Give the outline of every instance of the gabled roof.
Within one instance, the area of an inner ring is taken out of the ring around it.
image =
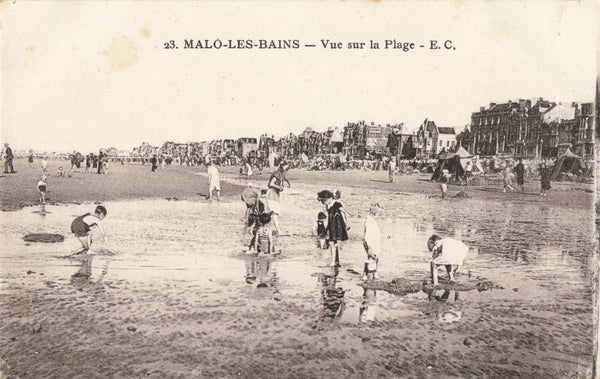
[[[455,134],[455,129],[452,127],[438,127],[438,132],[441,134]]]

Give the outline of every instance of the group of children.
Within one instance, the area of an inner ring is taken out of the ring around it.
[[[334,193],[328,190],[323,190],[318,193],[318,199],[325,207],[327,213],[319,211],[316,223],[313,229],[313,233],[317,238],[320,249],[325,249],[329,248],[331,253],[331,261],[330,266],[335,267],[339,267],[340,242],[348,240],[348,231],[350,228],[347,221],[347,216],[341,200],[341,192],[337,189]],[[373,204],[370,208],[369,215],[366,217],[364,225],[363,246],[367,256],[364,264],[363,275],[363,280],[376,279],[377,266],[381,249],[381,240],[379,227],[373,216],[380,214],[383,209],[379,204]]]
[[[247,229],[252,235],[252,239],[246,250],[249,253],[270,254],[275,252],[274,233],[274,229],[272,223],[272,218],[273,212],[269,209],[266,196],[268,191],[264,189],[259,192],[252,187],[248,187],[242,195],[242,200],[247,204],[246,217],[246,225]]]
[[[339,267],[339,242],[348,239],[347,217],[342,205],[340,191],[333,192],[325,190],[318,193],[318,200],[326,206],[327,213],[319,212],[312,232],[317,238],[318,244],[321,249],[331,248],[331,266]],[[450,238],[442,238],[434,234],[428,239],[427,246],[432,255],[430,266],[431,280],[434,285],[438,285],[438,268],[445,268],[451,282],[455,280],[454,275],[463,263],[469,249],[467,245],[460,241]],[[365,219],[363,226],[363,245],[366,255],[364,263],[362,279],[365,281],[377,279],[377,272],[381,250],[381,233],[375,217],[379,216],[384,209],[379,203],[373,203],[369,209],[369,213]]]

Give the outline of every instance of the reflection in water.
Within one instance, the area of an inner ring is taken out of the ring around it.
[[[323,303],[323,308],[322,319],[333,319],[341,316],[345,307],[344,295],[346,291],[341,287],[337,287],[339,270],[337,267],[333,267],[331,275],[324,274],[319,276],[319,279],[323,287],[321,292]]]
[[[77,287],[81,288],[87,285],[102,284],[105,277],[108,271],[109,260],[105,261],[101,268],[101,271],[97,278],[93,278],[92,271],[92,262],[95,256],[87,254],[83,254],[77,258],[81,263],[78,269],[75,273],[71,275],[71,283]]]
[[[52,212],[47,212],[45,206],[46,205],[45,203],[41,203],[40,205],[40,209],[38,211],[34,211],[31,213],[36,213],[42,216],[46,216],[45,215],[50,213]]]
[[[256,288],[271,288],[274,300],[279,301],[282,299],[282,295],[279,289],[279,278],[272,266],[273,257],[270,255],[251,255],[244,257],[246,272],[245,279],[246,283],[252,285],[256,283]]]
[[[376,290],[369,289],[365,288],[363,294],[363,299],[359,311],[359,321],[362,322],[374,321],[375,319],[377,309],[376,300],[376,294],[377,294]]]
[[[446,323],[456,322],[460,320],[462,316],[462,310],[459,309],[459,304],[456,304],[460,301],[459,291],[453,290],[448,290],[432,289],[427,291],[429,303],[425,314],[429,316],[434,317],[439,321]]]

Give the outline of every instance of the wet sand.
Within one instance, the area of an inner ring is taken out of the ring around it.
[[[108,175],[88,174],[84,173],[85,167],[71,177],[66,176],[70,169],[69,161],[52,160],[48,162],[47,197],[47,204],[62,204],[92,202],[102,202],[114,200],[132,200],[161,198],[175,200],[203,200],[208,194],[208,185],[205,177],[190,174],[190,172],[206,173],[206,167],[191,167],[174,165],[168,166],[165,170],[159,169],[155,172],[151,172],[151,165],[110,163]],[[16,210],[26,206],[38,206],[40,197],[37,184],[41,176],[41,163],[37,160],[31,170],[23,158],[14,162],[16,174],[0,174],[0,206],[2,211]],[[244,189],[226,182],[222,182],[222,196],[225,198],[238,195]],[[57,170],[61,166],[66,170],[65,177],[57,177]]]
[[[594,227],[590,192],[555,190],[546,198],[471,189],[472,197],[443,201],[435,196],[438,187],[415,176],[392,184],[370,182],[383,172],[360,175],[293,171],[289,174],[293,186],[282,195],[282,227],[288,235],[280,238],[281,258],[244,256],[240,247],[249,240],[241,225],[245,206],[234,193],[219,204],[196,197],[185,200],[104,201],[110,212],[105,222],[116,256],[103,255],[101,243],[89,257],[67,259],[59,257],[79,247],[67,229],[73,217],[94,208],[92,203],[48,206],[43,216],[36,207],[2,213],[0,247],[0,352],[4,374],[22,377],[324,377],[332,375],[354,377],[587,377],[592,367],[593,329],[591,258]],[[399,278],[418,284],[428,278],[427,237],[434,232],[462,239],[472,248],[456,279],[460,282],[472,275],[504,288],[484,290],[427,289],[401,295],[364,288],[360,275],[365,255],[361,241],[361,226],[370,202],[382,203],[386,211],[377,220],[383,235],[378,279],[388,281]],[[320,207],[315,193],[324,187],[341,189],[350,220],[350,240],[343,245],[340,270],[327,268],[328,252],[319,250],[310,232]],[[54,233],[66,235],[66,241],[54,244],[30,243],[22,239],[28,233]],[[189,181],[205,187],[203,176],[185,171]],[[248,182],[237,174],[224,172],[242,187]],[[589,202],[589,206],[571,206],[573,195]],[[182,196],[176,192],[160,193],[154,198]],[[552,196],[568,198],[551,203]]]

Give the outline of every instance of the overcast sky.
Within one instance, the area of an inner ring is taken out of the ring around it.
[[[310,126],[317,130],[361,120],[383,124],[403,122],[414,130],[427,117],[441,126],[464,126],[482,104],[539,96],[556,101],[594,101],[596,76],[597,10],[588,2],[357,2],[319,1],[265,2],[58,2],[2,2],[1,139],[16,148],[52,151],[90,151],[109,146],[130,149],[144,141],[157,145],[167,140],[182,142],[259,135],[264,132],[278,136]],[[298,39],[301,44],[317,44],[315,48],[276,50],[184,50],[183,39],[218,39]],[[388,49],[347,50],[348,42],[392,39],[415,42],[417,48],[410,52]],[[451,40],[456,50],[418,48],[432,40]],[[320,39],[345,42],[342,50],[322,49]],[[180,49],[163,49],[163,44],[174,39]]]

